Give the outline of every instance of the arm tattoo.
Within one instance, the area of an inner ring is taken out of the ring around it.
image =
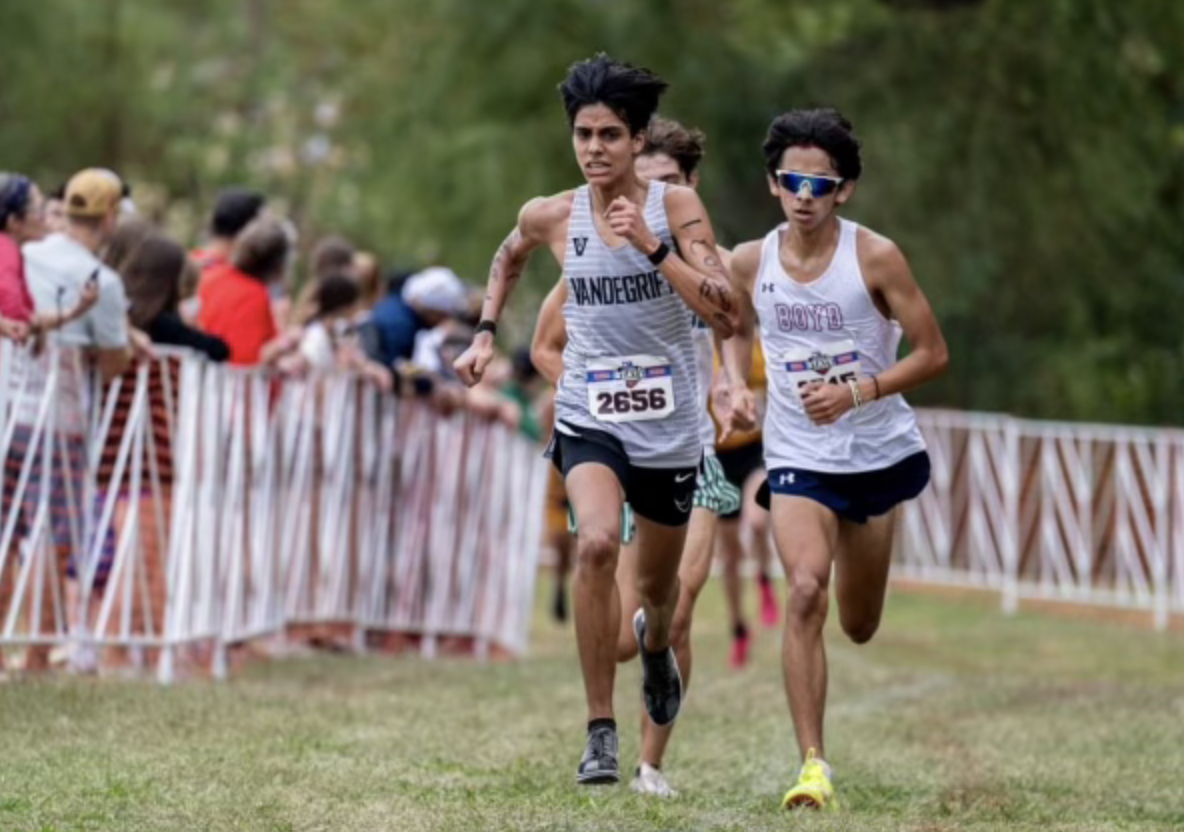
[[[699,295],[706,301],[719,308],[725,313],[731,312],[733,308],[733,303],[726,292],[710,277],[701,281]]]
[[[699,294],[704,300],[726,312],[732,312],[734,305],[727,289],[728,282],[727,278],[728,274],[715,251],[715,247],[706,240],[695,240],[690,245],[690,253],[696,253],[704,267],[712,273],[699,286]],[[718,281],[722,280],[723,286]]]
[[[516,227],[503,242],[494,256],[490,269],[489,282],[491,286],[503,280],[507,283],[513,283],[521,274],[522,266],[512,261],[512,247],[522,238]]]
[[[722,276],[726,275],[721,262],[717,255],[714,247],[707,240],[701,239],[697,239],[692,242],[690,246],[691,253],[695,253],[698,249],[698,256],[705,267],[710,270],[718,273]]]

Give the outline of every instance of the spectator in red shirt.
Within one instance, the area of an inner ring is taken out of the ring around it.
[[[268,286],[283,280],[291,250],[291,242],[282,222],[266,216],[253,221],[240,235],[233,248],[229,265],[208,274],[199,287],[200,309],[198,319],[200,328],[226,342],[230,349],[230,362],[239,365],[266,363],[274,356],[274,350],[264,348],[277,339],[278,332],[274,321]]]
[[[207,278],[228,267],[231,252],[236,239],[251,222],[265,213],[265,197],[260,193],[242,188],[234,187],[219,192],[209,224],[209,238],[205,245],[191,252],[191,258],[198,270],[198,285],[205,282]],[[179,314],[188,325],[196,323],[200,315],[200,299],[197,293],[186,294],[179,307]]]

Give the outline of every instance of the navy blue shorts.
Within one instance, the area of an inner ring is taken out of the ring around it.
[[[926,451],[920,451],[885,469],[847,474],[836,474],[789,468],[779,468],[770,470],[756,497],[757,503],[768,510],[772,493],[801,497],[813,500],[830,509],[842,519],[865,524],[869,518],[884,515],[901,503],[915,498],[923,491],[930,479],[930,460]]]

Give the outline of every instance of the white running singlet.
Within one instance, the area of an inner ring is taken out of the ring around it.
[[[573,199],[563,271],[568,290],[563,312],[569,339],[563,354],[564,373],[556,397],[556,430],[578,435],[578,428],[601,430],[620,439],[632,465],[653,468],[681,468],[697,466],[701,458],[700,423],[706,400],[700,396],[690,309],[648,258],[628,242],[612,249],[604,242],[593,221],[589,185],[577,189]],[[643,215],[649,228],[667,246],[674,247],[665,209],[665,183],[651,181]]]
[[[926,447],[912,411],[901,395],[889,396],[845,413],[835,424],[817,426],[805,415],[798,387],[815,380],[841,384],[851,377],[879,374],[896,363],[902,328],[881,314],[867,288],[857,256],[857,224],[840,218],[840,237],[831,263],[821,276],[805,284],[792,279],[780,264],[779,246],[789,224],[783,224],[765,236],[753,295],[767,367],[769,402],[764,424],[765,461],[768,469],[791,468],[828,473],[855,473],[885,469]]]

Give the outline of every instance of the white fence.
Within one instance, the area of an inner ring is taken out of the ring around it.
[[[0,341],[0,454],[4,461],[3,504],[0,511],[0,651],[50,646],[126,652],[132,662],[170,682],[183,662],[204,662],[216,677],[227,675],[230,646],[283,636],[299,628],[330,627],[362,650],[370,634],[408,634],[431,656],[445,638],[461,639],[480,656],[493,649],[521,653],[526,645],[538,561],[547,465],[536,447],[502,426],[459,411],[446,417],[418,402],[397,400],[345,375],[305,382],[281,381],[261,372],[213,365],[183,352],[165,351],[94,397],[80,355],[54,351],[37,358]],[[895,574],[919,581],[999,590],[1007,611],[1029,598],[1146,610],[1159,628],[1184,609],[1184,431],[1036,422],[981,414],[920,411],[934,469],[931,486],[902,512]]]
[[[520,654],[526,645],[538,557],[547,464],[535,446],[504,427],[462,412],[443,417],[417,401],[399,401],[345,375],[305,382],[281,381],[259,371],[215,365],[181,351],[167,351],[111,385],[101,401],[86,394],[91,385],[78,356],[59,351],[35,358],[5,342],[0,348],[0,454],[5,461],[4,504],[0,520],[0,648],[45,645],[128,652],[142,666],[149,662],[163,682],[175,679],[179,660],[199,655],[219,678],[228,673],[228,647],[307,626],[337,626],[361,649],[370,633],[412,633],[429,655],[444,637],[468,639],[479,656],[494,648]]]
[[[1166,627],[1172,614],[1184,613],[1184,431],[1035,421],[998,416],[942,411],[922,411],[919,415],[929,446],[933,469],[931,486],[904,510],[897,549],[897,574],[919,581],[1000,589],[1005,610],[1014,610],[1022,599],[1043,599],[1148,611],[1157,627]]]

